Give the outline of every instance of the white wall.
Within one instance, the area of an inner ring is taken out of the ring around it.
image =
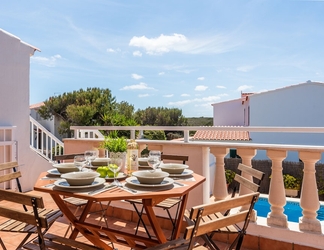
[[[324,113],[323,109],[324,105],[324,84],[312,82],[290,86],[284,88],[257,94],[250,96],[250,126],[276,126],[307,127],[324,127]],[[250,134],[253,143],[273,143],[286,144],[309,145],[324,145],[324,134],[313,134],[307,133],[303,134],[299,133],[261,133],[251,132]],[[298,160],[298,154],[291,152],[287,158],[287,160]]]
[[[48,169],[48,163],[34,153],[30,148],[29,116],[30,112],[29,107],[29,85],[30,63],[30,57],[34,54],[35,48],[23,42],[18,38],[0,29],[0,115],[0,126],[17,126],[16,133],[16,137],[18,147],[17,150],[18,154],[16,159],[21,166],[20,169],[23,175],[22,182],[22,186],[24,190],[31,190],[35,181],[38,176],[41,169]]]
[[[229,101],[218,103],[213,104],[213,125],[216,126],[243,126],[244,124],[244,111],[245,105],[242,105],[242,99],[240,98],[241,99],[237,99]]]

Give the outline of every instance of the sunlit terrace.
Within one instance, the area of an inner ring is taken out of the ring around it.
[[[64,153],[69,154],[83,152],[94,147],[98,147],[102,139],[94,135],[99,130],[126,130],[131,131],[131,139],[140,136],[143,130],[167,130],[184,131],[184,140],[164,141],[137,139],[141,152],[144,148],[159,150],[166,154],[189,155],[188,164],[193,171],[207,178],[202,186],[195,189],[189,196],[188,207],[199,204],[227,198],[228,194],[224,172],[225,160],[229,153],[230,149],[235,149],[243,164],[251,166],[254,158],[258,150],[264,150],[271,163],[271,180],[268,193],[271,211],[266,218],[255,216],[249,226],[247,236],[244,240],[243,246],[248,249],[323,249],[324,241],[323,233],[324,224],[316,218],[319,207],[319,201],[318,188],[316,182],[316,164],[321,158],[324,151],[324,146],[304,145],[266,144],[244,143],[197,141],[190,141],[189,132],[196,130],[210,130],[214,129],[239,130],[258,132],[299,133],[309,134],[314,133],[324,133],[324,128],[266,128],[246,127],[242,128],[198,127],[71,127],[75,132],[75,138],[64,138]],[[303,211],[298,223],[289,222],[283,208],[286,202],[284,186],[282,179],[282,163],[290,151],[298,152],[299,159],[303,162],[303,170],[302,187],[300,191],[300,205]],[[132,216],[125,216],[133,213],[131,206],[122,202],[117,202],[111,206],[114,211],[112,215],[116,218],[121,218],[132,221]],[[210,154],[215,156],[216,162],[214,166],[210,164]],[[249,191],[241,187],[239,194],[247,193]],[[55,144],[47,140],[47,144],[54,148]],[[220,237],[218,240],[226,242],[228,240]],[[101,150],[101,155],[105,154]]]

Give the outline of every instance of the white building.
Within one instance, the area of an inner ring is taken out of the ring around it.
[[[259,93],[242,95],[239,99],[213,104],[213,112],[214,126],[259,126],[282,127],[324,127],[324,83],[307,81],[309,82],[289,86],[269,91]],[[265,133],[251,132],[249,135],[251,142],[256,143],[292,144],[307,145],[324,145],[324,134],[278,133]],[[286,160],[298,160],[297,153],[290,152]],[[265,158],[261,151],[255,158]]]
[[[35,51],[40,51],[37,48],[22,41],[17,37],[1,29],[0,30],[0,110],[0,162],[11,161],[18,161],[23,177],[22,188],[27,191],[32,189],[35,182],[38,177],[35,173],[39,173],[48,169],[51,165],[45,160],[35,153],[30,147],[31,134],[30,129],[29,89],[30,61],[30,57],[34,55]]]

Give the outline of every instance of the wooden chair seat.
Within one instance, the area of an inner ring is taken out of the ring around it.
[[[44,235],[44,241],[46,248],[46,249],[71,250],[79,249],[82,250],[98,250],[99,248],[95,246],[73,240],[63,237],[48,233]],[[34,240],[34,241],[28,243],[23,246],[23,247],[19,248],[19,250],[27,250],[25,249],[32,250],[40,249],[39,241],[38,240]]]

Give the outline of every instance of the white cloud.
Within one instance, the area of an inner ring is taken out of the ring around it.
[[[199,85],[195,87],[195,91],[204,91],[209,88],[208,87],[208,86],[203,85]]]
[[[205,80],[205,77],[198,77],[197,80],[201,81]]]
[[[107,52],[111,53],[115,53],[116,51],[114,49],[110,48],[106,50],[108,51]]]
[[[236,47],[240,46],[241,42],[237,40],[233,40],[231,36],[217,35],[211,36],[209,35],[204,37],[200,36],[197,38],[189,39],[184,35],[175,33],[171,35],[165,35],[161,34],[159,37],[152,38],[148,38],[145,36],[138,37],[136,36],[132,37],[129,43],[129,46],[135,46],[133,47],[143,48],[147,54],[152,55],[161,55],[172,51],[191,54],[212,53],[224,53],[232,50]]]
[[[169,36],[161,34],[159,37],[155,38],[147,38],[146,36],[138,37],[135,36],[130,40],[129,45],[130,46],[138,47],[143,48],[147,51],[147,54],[153,55],[166,53],[174,50],[176,51],[178,46],[180,46],[186,43],[187,39],[183,34],[174,34],[170,36]]]
[[[237,68],[237,71],[246,72],[248,72],[254,69],[255,67],[256,66],[248,65],[244,65],[246,66],[241,66]]]
[[[148,94],[139,94],[138,97],[141,98],[148,97],[150,95]]]
[[[166,73],[164,72],[159,72],[158,75],[164,75]]]
[[[245,91],[245,90],[253,88],[253,86],[243,85],[241,86],[239,86],[237,90],[238,91]]]
[[[57,63],[57,61],[62,59],[61,55],[57,55],[59,54],[52,56],[48,58],[44,57],[35,56],[31,57],[31,61],[39,64],[44,65],[48,67],[55,67]]]
[[[217,85],[216,88],[222,89],[226,89],[226,87],[224,86]]]
[[[138,80],[143,78],[143,76],[136,74],[132,74],[132,78]]]
[[[167,95],[163,95],[163,97],[169,98],[174,96],[174,94],[171,94]]]
[[[153,89],[155,88],[149,87],[148,87],[146,83],[141,82],[141,83],[134,85],[126,86],[120,89],[121,90],[142,90]]]
[[[118,49],[108,48],[106,51],[109,53],[116,53],[121,52],[121,49],[117,48]]]
[[[141,52],[137,50],[138,51],[134,51],[133,54],[133,56],[138,57],[142,57],[142,52]]]
[[[183,97],[189,97],[190,95],[185,93],[180,95]]]
[[[214,103],[219,100],[224,96],[227,96],[227,94],[220,94],[222,95],[212,96],[205,97],[199,98],[189,99],[181,101],[173,102],[169,102],[168,105],[173,106],[183,106],[187,104],[196,103],[195,105],[204,106],[204,105],[207,106],[212,105],[210,104]]]

